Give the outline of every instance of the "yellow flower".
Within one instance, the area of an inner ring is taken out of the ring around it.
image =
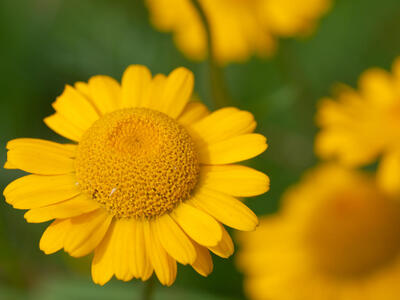
[[[252,299],[319,300],[323,299],[346,300],[382,300],[393,300],[400,299],[399,281],[400,267],[400,204],[377,189],[374,178],[360,172],[352,171],[333,165],[324,165],[308,173],[298,185],[289,190],[284,199],[283,211],[278,215],[262,219],[256,232],[241,237],[242,249],[237,260],[245,274],[245,288]]]
[[[9,142],[6,169],[19,169],[32,173],[11,183],[4,191],[6,201],[18,209],[30,209],[25,215],[27,222],[38,223],[55,219],[41,237],[40,247],[47,255],[63,249],[75,258],[94,252],[92,275],[94,282],[103,285],[114,276],[125,281],[135,278],[148,279],[154,271],[162,284],[171,285],[176,277],[177,263],[189,264],[204,277],[212,271],[213,266],[209,250],[221,257],[229,257],[233,252],[232,240],[221,223],[239,230],[253,231],[258,223],[257,216],[235,197],[254,196],[268,191],[269,181],[267,176],[253,169],[234,164],[258,155],[267,148],[265,136],[253,133],[256,123],[251,113],[230,107],[211,113],[200,102],[188,102],[191,96],[194,82],[192,73],[184,68],[178,68],[166,76],[159,74],[153,77],[146,67],[134,65],[125,70],[121,84],[108,76],[94,76],[87,83],[79,82],[73,87],[67,85],[63,93],[53,104],[56,113],[45,119],[45,123],[57,133],[73,141],[70,145],[35,139],[17,139]]]
[[[316,139],[315,149],[317,154],[324,159],[336,158],[342,163],[351,166],[360,166],[372,163],[382,155],[382,159],[378,176],[381,184],[387,191],[395,193],[400,191],[400,58],[394,62],[392,74],[377,68],[368,70],[361,75],[359,82],[359,90],[357,91],[349,87],[344,86],[338,91],[337,99],[322,99],[319,105],[317,116],[317,123],[322,128]]]
[[[275,36],[289,37],[309,33],[315,26],[316,20],[328,10],[331,0],[303,0],[300,6],[297,0],[198,0],[204,10],[210,24],[215,57],[222,64],[232,61],[240,62],[247,59],[253,54],[264,56],[271,54],[275,47]],[[190,0],[146,0],[152,22],[157,29],[167,32],[173,32],[175,41],[179,49],[191,59],[200,60],[205,58],[207,51],[207,40],[205,30],[198,13]]]

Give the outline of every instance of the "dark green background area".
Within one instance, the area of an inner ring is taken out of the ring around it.
[[[175,48],[170,35],[155,31],[150,25],[146,9],[141,1],[121,0],[0,0],[0,164],[6,161],[5,145],[8,140],[19,137],[33,137],[64,141],[45,126],[42,119],[52,113],[51,104],[62,91],[65,84],[83,81],[96,74],[108,74],[118,79],[129,64],[145,64],[155,73],[167,73],[179,66],[187,66],[196,74],[196,91],[211,109],[212,99],[209,86],[207,64],[190,62]],[[247,204],[260,215],[272,213],[277,210],[280,196],[288,186],[296,182],[304,170],[314,165],[317,161],[313,153],[313,139],[317,129],[314,123],[315,103],[322,96],[329,95],[333,84],[341,82],[355,86],[360,73],[369,67],[378,66],[388,69],[396,56],[400,54],[400,0],[338,0],[329,14],[324,17],[314,35],[306,38],[282,40],[275,56],[267,60],[253,59],[247,63],[229,65],[225,71],[229,89],[238,107],[253,112],[259,125],[257,130],[268,137],[270,149],[249,164],[271,176],[271,191],[262,196],[247,200]],[[38,242],[46,224],[27,224],[23,218],[23,213],[0,201],[0,299],[62,300],[87,299],[139,299],[143,283],[135,281],[124,283],[113,280],[104,287],[95,286],[90,280],[90,258],[72,259],[62,252],[47,257],[38,248]],[[179,266],[177,280],[172,288],[157,287],[156,299],[243,299],[242,276],[234,267],[234,257],[227,261],[214,256],[215,270],[208,278],[203,278],[188,267]],[[2,189],[22,172],[2,170],[0,174],[0,185]]]

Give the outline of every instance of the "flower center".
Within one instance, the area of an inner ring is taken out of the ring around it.
[[[371,182],[371,186],[364,189],[343,191],[327,201],[319,207],[311,218],[306,243],[310,247],[311,255],[317,266],[327,273],[342,278],[353,276],[365,276],[385,266],[395,259],[400,253],[400,204],[393,200],[389,199],[378,193]]]
[[[193,142],[187,131],[173,119],[163,113],[144,108],[132,108],[119,110],[105,115],[94,123],[84,134],[78,146],[76,161],[76,173],[79,185],[81,189],[102,205],[113,215],[119,218],[151,219],[172,211],[181,202],[187,200],[196,184],[200,168],[198,156]]]

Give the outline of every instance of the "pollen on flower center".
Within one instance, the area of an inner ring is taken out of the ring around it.
[[[196,184],[200,168],[198,156],[192,139],[186,130],[173,119],[163,113],[144,108],[132,108],[119,110],[108,114],[96,121],[83,136],[78,146],[76,161],[76,173],[79,185],[83,191],[106,208],[110,213],[119,218],[132,217],[139,219],[150,219],[172,211],[181,202],[187,200]]]
[[[320,268],[328,274],[334,275],[344,278],[351,276],[360,276],[367,275],[373,271],[384,267],[400,254],[400,204],[370,189],[355,191],[345,191],[327,200],[310,219],[307,241],[312,258]]]

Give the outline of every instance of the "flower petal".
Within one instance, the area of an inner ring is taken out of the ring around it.
[[[135,254],[135,247],[134,243],[136,227],[135,229],[135,220],[131,219],[119,219],[115,221],[115,237],[113,241],[114,253],[114,270],[116,278],[124,281],[128,281],[132,279],[134,275],[132,268],[131,270],[133,257]]]
[[[178,119],[178,122],[184,125],[189,125],[195,122],[200,120],[205,117],[209,114],[209,111],[207,107],[202,103],[198,101],[193,101],[188,103],[181,114]]]
[[[65,201],[44,207],[36,208],[29,210],[24,216],[27,222],[34,223],[46,222],[52,219],[58,219],[69,218],[81,215],[95,210],[101,207],[99,205],[95,200],[89,199],[86,195],[80,194],[80,195]]]
[[[212,251],[215,254],[223,258],[227,258],[231,256],[233,254],[234,250],[234,245],[232,240],[229,234],[223,226],[221,224],[222,235],[222,239],[216,246],[210,247],[207,248]]]
[[[91,98],[96,107],[102,115],[116,110],[120,107],[121,103],[121,88],[118,82],[112,78],[108,76],[101,75],[97,75],[90,78],[88,84]]]
[[[212,144],[199,148],[200,158],[201,163],[206,164],[225,164],[237,162],[249,159],[255,157],[263,152],[267,149],[266,138],[260,134],[246,134],[244,135],[236,136],[223,141]]]
[[[136,277],[141,277],[143,281],[147,280],[151,276],[153,272],[153,268],[150,261],[145,245],[144,228],[144,222],[138,220],[136,223],[135,244],[134,242],[135,247],[135,251],[136,255],[133,257],[134,259],[132,267],[132,270],[136,270],[138,276],[136,276],[134,271],[135,278]]]
[[[9,150],[14,150],[20,148],[25,148],[34,147],[39,148],[43,151],[51,151],[59,155],[63,155],[69,158],[75,157],[76,145],[72,144],[61,144],[50,141],[40,139],[28,138],[18,138],[8,142],[6,148]]]
[[[111,222],[109,229],[106,234],[103,240],[95,250],[94,257],[92,261],[92,266],[91,270],[93,282],[100,285],[103,285],[109,281],[112,277],[114,273],[114,263],[113,265],[114,257],[114,241],[113,237],[115,230],[115,222]]]
[[[229,107],[220,109],[212,113],[206,117],[193,124],[189,127],[191,132],[200,139],[201,144],[209,144],[225,140],[229,138],[248,133],[251,133],[256,128],[256,123],[252,114],[247,111],[242,111],[232,107]]]
[[[80,193],[75,176],[71,174],[67,174],[65,175],[48,176],[36,175],[28,175],[20,178],[14,181],[7,186],[3,193],[6,199],[6,202],[10,204],[15,208],[20,209],[29,209],[41,207],[49,205],[69,199],[76,196]]]
[[[6,161],[3,167],[6,169],[17,169],[17,167],[8,161]]]
[[[192,265],[193,268],[196,272],[205,277],[209,275],[212,272],[213,268],[213,262],[211,256],[209,252],[205,247],[201,246],[196,243],[194,243],[196,250],[197,253],[196,260]]]
[[[173,118],[177,118],[181,113],[189,100],[192,94],[194,83],[194,77],[192,72],[185,68],[181,67],[172,71],[168,76],[166,80],[164,90],[162,96],[159,100],[161,104],[161,111]]]
[[[23,170],[27,172],[45,175],[57,175],[70,173],[74,171],[74,160],[71,158],[75,156],[75,145],[65,145],[38,139],[16,139],[11,141],[7,145],[8,152],[7,155],[7,161],[14,167]]]
[[[145,268],[144,272],[141,277],[142,281],[147,281],[152,275],[154,270],[150,262],[151,261],[147,261],[146,266],[146,270]]]
[[[152,77],[151,73],[147,67],[139,65],[130,65],[126,70],[123,75],[122,80],[122,101],[121,106],[122,108],[139,107],[143,100],[145,93],[149,87],[151,83]]]
[[[156,110],[161,111],[161,104],[160,100],[163,94],[165,86],[166,80],[166,76],[162,74],[158,74],[153,77],[153,78],[144,95],[142,103],[140,103],[140,107],[144,107],[149,108]]]
[[[196,257],[196,252],[192,242],[190,240],[182,230],[169,215],[165,214],[154,221],[155,231],[163,247],[174,259],[183,264],[191,264],[195,261]]]
[[[221,222],[235,229],[246,231],[251,231],[255,229],[258,224],[258,218],[247,206],[237,199],[228,195],[215,191],[203,188],[200,188],[196,193],[193,198],[187,202],[203,210],[214,217]]]
[[[199,185],[234,196],[241,197],[248,197],[262,194],[268,191],[270,182],[268,176],[263,173],[251,168],[239,165],[210,165],[201,167],[201,173]]]
[[[160,241],[156,233],[156,229],[153,221],[147,222],[147,220],[144,224],[144,231],[146,246],[151,263],[158,278],[161,284],[168,286],[172,285],[176,278],[177,268],[176,261],[169,256],[162,246]]]
[[[373,68],[369,69],[362,74],[359,80],[359,88],[363,96],[370,101],[377,102],[381,105],[385,103],[390,103],[397,100],[398,95],[395,87],[395,83],[391,74],[383,69]]]
[[[49,116],[44,119],[44,123],[51,129],[58,134],[70,140],[77,142],[79,142],[84,131],[73,124],[67,121],[65,117],[58,113],[56,113],[50,116]]]
[[[143,221],[127,220],[120,219],[112,222],[110,227],[105,237],[98,247],[96,248],[94,258],[92,262],[92,277],[94,282],[98,284],[103,285],[110,280],[114,273],[118,279],[125,280],[130,280],[136,271],[137,266],[139,273],[143,280],[147,280],[151,276],[153,269],[150,264],[147,254],[145,252],[147,247],[144,240]],[[140,264],[136,264],[132,259],[138,262],[140,259]],[[130,233],[135,233],[131,237]]]
[[[397,84],[400,84],[400,57],[397,57],[392,64],[392,72],[396,81]]]
[[[80,93],[95,107],[92,100],[90,98],[90,90],[88,84],[88,83],[80,81],[79,81],[74,84],[75,89]]]
[[[68,123],[81,130],[82,130],[82,133],[90,127],[99,117],[99,116],[96,110],[85,97],[71,86],[67,85],[62,93],[52,105],[56,112],[63,116]]]
[[[39,245],[40,249],[46,254],[51,254],[63,249],[65,237],[69,230],[70,226],[70,219],[62,219],[60,220],[56,220],[51,223],[44,232],[41,238]]]
[[[173,218],[188,235],[194,240],[198,243],[205,246],[214,246],[218,244],[222,237],[222,233],[220,225],[210,216],[204,212],[190,205],[184,203],[180,203],[178,207],[173,210],[170,214]]]
[[[394,151],[388,153],[382,157],[378,170],[377,175],[377,179],[379,184],[381,188],[389,194],[394,195],[400,195],[400,150]]]
[[[70,226],[64,242],[64,250],[74,257],[82,257],[92,252],[97,247],[104,237],[109,227],[113,217],[105,210],[102,208],[89,213],[75,217],[70,219]]]

